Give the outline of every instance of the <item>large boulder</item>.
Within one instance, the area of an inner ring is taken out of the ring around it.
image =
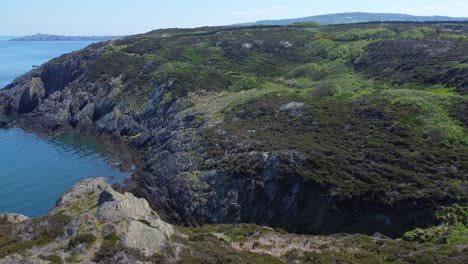
[[[161,220],[158,214],[151,209],[148,203],[145,199],[137,198],[129,193],[121,194],[116,192],[111,189],[106,189],[99,195],[98,208],[96,215],[99,220],[103,223],[108,223],[125,220],[127,223],[125,230],[121,236],[121,241],[126,247],[140,249],[145,256],[150,256],[162,249],[166,241],[174,232],[173,227]]]
[[[140,252],[146,256],[150,256],[160,251],[174,232],[172,225],[165,223],[156,212],[151,209],[148,203],[145,199],[137,198],[129,193],[122,194],[114,191],[104,178],[93,179],[85,180],[77,184],[62,195],[59,199],[55,207],[48,215],[53,215],[62,212],[69,212],[70,208],[74,208],[85,200],[94,197],[92,203],[97,205],[95,214],[101,225],[115,225],[116,229],[122,230],[119,234],[120,242],[126,247],[140,250]],[[92,208],[84,208],[82,215],[87,219],[92,213]]]

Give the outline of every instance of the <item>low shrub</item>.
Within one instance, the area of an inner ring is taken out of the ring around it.
[[[54,264],[60,264],[64,263],[61,257],[56,255],[51,255],[45,256],[43,255],[39,255],[39,258],[43,260],[48,261]]]
[[[319,84],[313,92],[314,97],[315,96],[322,97],[327,97],[335,95],[337,92],[337,88],[332,82],[324,81]]]
[[[70,241],[67,248],[72,249],[81,244],[87,247],[93,246],[96,241],[97,241],[97,237],[95,235],[88,233],[86,234],[82,234],[77,236],[71,240]]]

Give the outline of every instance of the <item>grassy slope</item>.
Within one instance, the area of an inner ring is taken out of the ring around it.
[[[223,137],[210,132],[220,128],[227,130],[233,137],[252,143],[256,150],[280,153],[296,149],[307,159],[304,164],[288,172],[331,188],[340,197],[366,199],[391,204],[393,199],[407,201],[423,198],[431,201],[466,201],[466,193],[463,193],[468,165],[468,136],[465,117],[467,97],[454,91],[464,80],[457,70],[464,69],[467,58],[463,52],[467,42],[467,25],[449,26],[434,24],[422,25],[404,24],[370,24],[357,25],[238,28],[209,28],[162,30],[120,40],[108,45],[103,59],[86,66],[88,75],[95,79],[121,76],[128,89],[120,96],[137,114],[143,111],[145,101],[154,84],[175,78],[175,84],[164,96],[164,103],[169,104],[179,99],[183,102],[180,110],[195,111],[205,120],[221,123],[205,136],[206,158],[217,158],[220,162],[205,166],[228,170],[239,165],[229,157],[219,156],[228,145],[223,145]],[[296,121],[279,113],[275,107],[292,101],[305,103],[305,114]],[[432,43],[441,50],[435,60],[426,58],[423,51],[409,52]],[[415,57],[399,69],[397,61],[409,59],[396,51],[398,43],[405,43],[405,50]],[[239,173],[249,174],[254,168],[247,168]],[[451,47],[445,51],[440,43]],[[260,130],[255,133],[246,133],[251,130]],[[381,59],[382,54],[387,54],[387,58]]]
[[[251,150],[273,152],[281,155],[295,150],[305,157],[304,163],[283,168],[284,175],[309,180],[330,189],[341,200],[386,203],[419,199],[440,203],[455,201],[466,203],[465,187],[468,164],[467,97],[454,88],[463,81],[456,78],[429,79],[435,71],[444,73],[465,68],[466,56],[460,52],[467,43],[467,26],[461,26],[457,33],[445,31],[437,24],[425,25],[400,24],[370,24],[321,27],[316,26],[247,28],[241,29],[212,28],[161,30],[116,41],[105,46],[104,59],[85,65],[88,77],[108,81],[120,75],[127,89],[119,96],[137,115],[142,112],[148,95],[156,84],[174,78],[176,83],[164,96],[164,103],[169,104],[175,100],[182,100],[180,111],[194,111],[211,125],[200,138],[206,150],[204,160],[214,157],[215,163],[204,164],[205,168],[215,168],[253,177],[262,169],[255,164],[243,166],[242,154]],[[466,244],[466,210],[461,220],[451,211],[444,213],[441,226],[424,230],[420,229],[406,234],[405,239],[413,242],[371,238],[366,236],[296,237],[253,226],[209,226],[199,229],[181,229],[180,243],[189,248],[179,256],[186,262],[202,260],[211,262],[231,260],[258,263],[272,263],[275,259],[263,253],[278,251],[267,243],[271,238],[289,246],[291,241],[310,251],[285,250],[279,257],[284,261],[295,259],[318,262],[384,263],[399,262],[441,263],[449,261],[463,261],[463,249],[455,244]],[[416,66],[402,69],[397,67],[398,55],[390,56],[391,61],[367,65],[376,54],[395,54],[395,43],[404,43],[413,47],[435,40],[452,42],[455,52],[445,52],[436,65],[430,60],[416,60]],[[0,227],[0,256],[48,243],[60,234],[46,226],[43,230],[39,228],[36,241],[24,243],[15,239],[7,227]],[[305,106],[297,116],[279,111],[279,107],[290,102],[302,102]],[[58,217],[49,221],[60,228],[69,220]],[[238,151],[240,159],[233,159],[224,149]],[[232,142],[248,142],[246,150]],[[220,129],[228,132],[227,136],[216,134]]]

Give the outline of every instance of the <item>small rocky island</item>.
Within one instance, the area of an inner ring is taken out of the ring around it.
[[[14,38],[9,41],[101,41],[114,40],[122,37],[118,36],[64,36],[60,35],[42,34],[38,33],[40,34],[31,35],[18,38]]]

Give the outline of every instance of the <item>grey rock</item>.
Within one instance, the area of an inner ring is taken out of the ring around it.
[[[0,225],[13,224],[15,224],[23,222],[29,219],[28,217],[20,214],[16,214],[15,213],[11,214],[0,214]]]
[[[253,46],[251,43],[244,43],[243,45],[242,43],[242,48],[246,49],[250,49],[254,47]]]
[[[286,111],[302,109],[304,107],[304,103],[298,102],[290,102],[290,103],[283,105],[278,109],[281,111]]]
[[[300,102],[290,102],[290,103],[283,105],[279,108],[279,111],[283,113],[286,113],[289,117],[290,118],[297,118],[303,116],[304,112],[303,110],[305,105],[304,103]]]
[[[112,189],[111,187],[104,178],[97,178],[95,179],[87,179],[82,181],[71,188],[61,195],[57,202],[55,206],[49,213],[49,215],[53,215],[58,213],[63,210],[70,207],[77,202],[89,196],[90,193],[97,191],[101,192],[105,190],[111,191]]]
[[[137,249],[147,256],[149,256],[157,252],[161,249],[174,233],[174,228],[170,225],[161,220],[158,214],[151,209],[148,203],[145,199],[137,198],[129,193],[121,194],[113,190],[104,178],[98,178],[85,180],[77,184],[62,195],[57,203],[55,208],[49,213],[51,215],[63,211],[67,212],[67,208],[72,208],[72,206],[83,199],[88,199],[92,194],[97,194],[98,198],[98,206],[96,214],[97,219],[103,224],[110,224],[124,221],[124,230],[120,237],[123,244],[127,247]],[[67,230],[68,235],[72,235],[76,233],[76,227],[70,225]],[[88,219],[88,224],[95,224],[92,220]]]
[[[281,42],[280,40],[280,45],[285,48],[290,48],[294,46],[291,42],[283,40]]]
[[[98,206],[100,206],[107,202],[111,202],[115,201],[112,194],[111,193],[107,191],[104,191],[99,195]]]

